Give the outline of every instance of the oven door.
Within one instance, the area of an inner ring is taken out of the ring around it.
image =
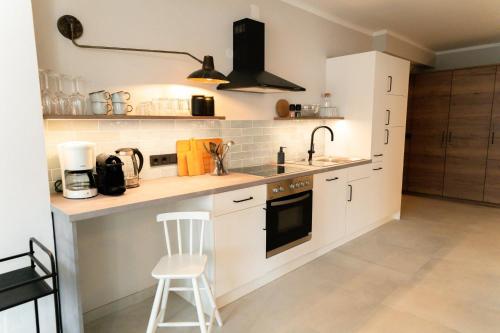
[[[276,199],[267,201],[266,220],[266,257],[268,258],[311,239],[312,225],[312,191],[307,191]]]

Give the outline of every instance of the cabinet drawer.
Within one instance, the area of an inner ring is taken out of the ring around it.
[[[214,216],[217,216],[259,205],[266,203],[266,185],[259,185],[261,186],[256,186],[233,191],[226,192],[214,195],[214,207],[213,212]]]
[[[348,169],[348,181],[351,181],[359,179],[366,178],[370,177],[370,176],[372,172],[372,164],[366,164],[360,166],[352,167]]]

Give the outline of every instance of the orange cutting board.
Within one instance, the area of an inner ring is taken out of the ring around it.
[[[204,144],[209,150],[209,143],[213,142],[217,144],[222,144],[222,138],[208,138],[206,139],[202,139],[180,140],[176,142],[176,146],[178,161],[178,176],[188,176],[198,175],[211,172],[211,168],[212,160],[211,156],[204,147]]]

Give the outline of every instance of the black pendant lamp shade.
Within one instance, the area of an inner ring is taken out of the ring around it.
[[[212,56],[205,56],[203,61],[188,52],[182,51],[171,51],[152,49],[129,48],[109,46],[83,45],[78,43],[75,41],[83,35],[83,25],[76,17],[69,15],[64,15],[59,18],[57,22],[57,26],[60,33],[65,37],[71,40],[74,45],[80,48],[95,49],[117,50],[122,51],[149,52],[156,53],[179,54],[188,56],[202,64],[202,68],[190,74],[187,79],[198,82],[216,84],[229,83],[228,77],[215,70],[213,58]]]
[[[204,56],[202,67],[201,69],[194,72],[190,74],[187,78],[192,81],[206,83],[220,84],[223,83],[230,83],[227,77],[221,73],[215,70],[214,65],[214,61],[212,56]]]

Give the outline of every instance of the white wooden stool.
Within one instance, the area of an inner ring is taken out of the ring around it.
[[[215,317],[219,325],[222,326],[222,321],[219,312],[215,303],[214,297],[204,272],[207,261],[207,256],[203,254],[203,244],[205,223],[210,220],[210,212],[176,212],[172,213],[159,214],[156,221],[163,223],[165,234],[168,255],[162,257],[155,267],[152,272],[152,276],[159,280],[146,333],[154,333],[158,327],[194,327],[199,326],[202,333],[206,333],[211,331]],[[169,291],[193,291],[197,310],[198,322],[163,322],[165,315],[168,295]],[[167,221],[176,221],[177,225],[177,232],[178,254],[172,254]],[[189,221],[189,254],[183,254],[181,220]],[[200,296],[200,290],[205,290],[209,301],[213,309],[208,323],[206,323]],[[198,221],[201,225],[199,248],[199,252],[193,253],[193,221]],[[191,280],[193,287],[170,287],[171,280]],[[201,278],[203,285],[201,289],[198,284],[198,278]]]

